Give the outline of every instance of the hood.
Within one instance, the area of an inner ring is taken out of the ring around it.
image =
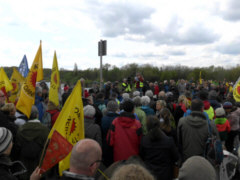
[[[213,167],[205,158],[198,156],[192,156],[185,161],[179,171],[179,179],[188,180],[203,180],[201,179],[210,180],[216,180],[216,173]]]
[[[19,129],[21,129],[19,133],[18,132],[19,137],[24,139],[28,141],[31,141],[38,137],[42,136],[41,126],[44,126],[39,122],[27,122]]]
[[[191,126],[197,128],[204,126],[208,125],[207,124],[206,116],[205,116],[203,112],[192,111],[192,113],[188,116],[186,118],[186,123]]]
[[[208,110],[210,108],[210,104],[206,99],[204,102],[203,100],[204,106],[204,110]]]
[[[225,117],[221,118],[216,118],[214,122],[216,123],[214,124],[224,124],[227,120],[227,118],[223,118]]]
[[[133,113],[123,112],[122,112],[118,118],[118,120],[119,124],[123,127],[131,127],[135,122],[135,117]]]
[[[84,123],[87,124],[94,124],[95,122],[95,118],[90,118],[85,116],[84,119]]]

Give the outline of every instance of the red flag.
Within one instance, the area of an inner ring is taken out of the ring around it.
[[[73,145],[66,140],[62,135],[55,130],[51,138],[50,142],[46,151],[45,157],[41,166],[41,171],[44,172],[46,171],[55,165],[60,161],[66,157],[71,151],[73,147]]]

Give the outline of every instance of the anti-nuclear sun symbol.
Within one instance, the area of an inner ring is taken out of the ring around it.
[[[70,135],[71,134],[75,131],[76,127],[75,117],[74,119],[73,117],[72,126],[70,131]]]

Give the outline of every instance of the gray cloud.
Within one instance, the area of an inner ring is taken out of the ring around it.
[[[201,24],[196,25],[191,27],[183,33],[180,32],[180,28],[183,26],[183,21],[176,16],[172,18],[168,25],[166,29],[160,29],[152,24],[150,22],[151,15],[155,13],[155,9],[140,4],[139,3],[137,7],[135,4],[118,2],[110,3],[108,4],[100,3],[97,1],[87,1],[89,7],[88,8],[87,13],[90,14],[101,31],[103,36],[108,37],[114,37],[123,36],[125,39],[134,41],[151,42],[157,45],[167,44],[172,45],[197,44],[205,44],[212,43],[219,39],[219,35],[213,33],[212,31]]]
[[[227,44],[223,44],[216,47],[216,50],[221,53],[224,54],[236,55],[240,54],[240,48],[239,50],[240,43],[240,39],[237,41],[235,41]]]
[[[177,50],[172,50],[165,52],[169,55],[178,56],[182,56],[186,55],[185,51]]]
[[[230,21],[239,21],[240,19],[240,1],[238,0],[229,0],[225,10],[220,10],[218,7],[217,10],[216,9],[217,13],[218,14],[224,19]]]
[[[149,53],[141,53],[143,54],[139,53],[139,54],[128,55],[124,53],[118,53],[110,55],[113,57],[122,58],[148,58],[163,59],[167,59],[169,58],[168,55],[158,54],[151,52],[147,52]]]

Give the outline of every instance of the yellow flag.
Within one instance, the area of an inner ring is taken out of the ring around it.
[[[59,104],[58,90],[60,85],[60,80],[58,68],[58,65],[56,53],[55,51],[54,55],[52,69],[51,78],[51,82],[49,94],[49,101],[53,102],[57,107]]]
[[[37,77],[36,82],[38,82],[42,80],[43,80],[43,70],[42,55],[42,51],[41,42],[40,40],[40,45],[34,60],[34,62],[36,61],[38,66],[37,71]]]
[[[23,113],[29,118],[30,117],[32,105],[34,104],[35,100],[35,93],[36,81],[39,79],[41,80],[42,77],[40,78],[37,77],[40,76],[38,75],[43,76],[42,67],[42,52],[41,43],[40,41],[40,45],[30,70],[23,85],[22,86],[20,96],[16,106],[17,109]]]
[[[8,92],[12,90],[13,88],[11,83],[3,68],[1,68],[0,73],[0,89],[4,91],[4,87],[5,89],[5,91]]]
[[[68,98],[63,107],[55,123],[50,132],[48,137],[49,139],[51,138],[54,131],[55,130],[57,131],[73,145],[77,143],[79,140],[84,138],[84,123],[83,106],[81,93],[81,91],[82,93],[80,80],[79,80],[73,90],[71,94]],[[70,153],[69,152],[68,156],[59,163],[59,172],[61,176],[63,171],[69,168],[70,162]]]
[[[11,79],[11,83],[13,87],[13,88],[11,92],[11,96],[9,97],[9,101],[13,103],[14,103],[17,97],[19,91],[22,84],[24,83],[25,79],[18,71],[16,68],[13,68],[13,72],[10,81]]]
[[[233,96],[236,102],[240,102],[240,77],[239,77],[233,88]]]
[[[201,71],[200,72],[199,79],[199,83],[202,84]]]

